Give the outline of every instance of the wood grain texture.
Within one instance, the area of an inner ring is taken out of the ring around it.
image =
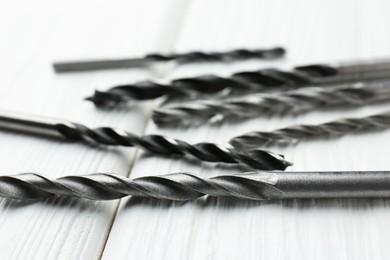
[[[207,125],[194,129],[158,129],[148,118],[153,104],[147,103],[116,111],[101,111],[80,99],[96,88],[102,89],[111,85],[154,77],[172,78],[209,73],[228,74],[233,71],[273,66],[285,67],[309,62],[390,56],[388,31],[390,26],[389,2],[377,0],[372,1],[246,0],[187,1],[173,0],[153,1],[149,0],[115,1],[67,1],[62,3],[47,0],[29,1],[0,1],[0,108],[79,121],[91,126],[108,125],[123,128],[136,133],[160,133],[192,142],[209,141],[225,144],[230,137],[256,129],[270,130],[296,123],[319,123],[345,116],[361,116],[389,109],[389,105],[383,104],[356,109],[313,112],[295,117],[290,116],[252,119],[248,121],[219,125]],[[169,203],[143,199],[128,198],[121,201],[99,202],[71,199],[55,199],[34,203],[24,203],[0,199],[0,259],[166,259],[330,259],[389,259],[390,253],[387,244],[389,233],[390,200],[315,200],[272,202],[249,202],[206,198],[186,203]],[[0,175],[31,171],[43,173],[53,178],[69,174],[82,174],[98,171],[107,171],[134,177],[182,171],[189,171],[205,177],[242,171],[240,169],[176,158],[158,158],[143,154],[131,168],[135,156],[134,149],[109,149],[40,138],[0,131]],[[84,58],[137,56],[152,51],[183,51],[196,49],[217,50],[241,47],[269,47],[277,44],[287,46],[289,53],[286,60],[271,63],[251,61],[231,64],[189,65],[178,68],[169,65],[155,68],[150,71],[132,70],[56,75],[48,65],[54,60]],[[296,164],[290,170],[388,170],[390,165],[388,158],[390,131],[353,135],[338,139],[304,142],[292,147],[272,149],[283,154]],[[119,213],[114,215],[119,204]]]
[[[139,70],[125,70],[65,75],[55,75],[50,65],[52,61],[60,59],[110,57],[138,55],[153,51],[160,51],[170,44],[161,33],[175,34],[166,23],[171,21],[172,1],[102,1],[68,1],[64,2],[40,0],[36,1],[17,1],[0,1],[0,109],[4,109],[45,116],[62,118],[84,123],[90,126],[100,126],[105,125],[123,128],[138,134],[142,134],[150,109],[150,104],[146,103],[135,106],[130,110],[124,110],[113,113],[106,111],[98,111],[89,103],[82,100],[96,88],[103,88],[115,84],[149,78],[153,76],[154,72]],[[94,202],[70,199],[54,199],[33,203],[24,203],[1,199],[0,204],[0,259],[98,259],[102,253],[119,201],[103,202]],[[134,159],[135,149],[118,149],[97,147],[23,135],[9,132],[0,131],[0,174],[5,175],[26,172],[38,172],[53,178],[71,174],[81,174],[97,172],[113,172],[127,176]],[[152,4],[156,9],[150,8]]]
[[[128,198],[122,200],[102,259],[389,259],[390,253],[387,243],[389,236],[390,201],[381,199],[375,200],[310,200],[275,202],[249,202],[208,198],[186,203],[173,203],[142,199]],[[282,44],[289,49],[288,59],[277,65],[289,67],[293,64],[390,56],[388,31],[390,22],[387,12],[389,5],[386,1],[278,1],[221,1],[206,2],[192,0],[173,47],[175,51],[182,51],[196,48],[211,49]],[[389,152],[390,131],[346,136],[338,139],[309,141],[285,148],[278,147],[273,150],[284,154],[296,164],[290,170],[386,170],[390,169]],[[315,111],[298,116],[283,116],[268,118],[258,118],[247,121],[213,126],[207,125],[194,129],[157,129],[153,123],[148,123],[146,133],[160,133],[192,142],[209,141],[226,144],[230,137],[253,130],[270,130],[297,123],[319,123],[346,116],[362,116],[389,109],[389,105],[379,104],[357,109]],[[232,173],[240,170],[189,160],[185,161],[141,156],[137,161],[131,173],[131,177],[187,171],[204,176]],[[246,62],[241,64],[189,66],[174,69],[167,77],[172,78],[210,72],[223,74],[242,68],[253,68],[273,66],[259,62]]]

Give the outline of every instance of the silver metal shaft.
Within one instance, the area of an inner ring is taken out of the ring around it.
[[[11,111],[0,111],[0,129],[4,129],[29,133],[59,137],[64,137],[58,130],[58,125],[62,124],[67,125],[71,125],[71,123],[64,120],[55,119],[33,116],[35,115],[29,115],[20,113],[16,113]]]
[[[326,85],[345,82],[362,81],[366,81],[378,79],[386,79],[390,78],[390,58],[383,59],[363,60],[340,62],[338,63],[322,64],[338,71],[333,76],[327,77],[320,77],[316,79],[311,83],[316,86],[316,81],[320,85]],[[318,65],[310,65],[306,66],[299,66],[294,69],[297,71],[309,71],[311,66],[314,68]]]
[[[361,60],[355,61],[349,61],[337,63],[334,66],[338,68],[339,73],[347,75],[350,74],[358,74],[361,76],[365,74],[372,73],[384,73],[388,72],[387,75],[390,71],[390,58],[384,58],[382,59]]]
[[[121,198],[127,196],[145,197],[181,201],[192,200],[205,195],[216,197],[231,197],[252,200],[310,199],[335,198],[385,198],[390,197],[390,171],[375,171],[355,172],[351,171],[341,172],[269,172],[261,171],[241,174],[219,176],[206,179],[187,173],[180,173],[158,176],[150,176],[138,178],[132,180],[118,175],[102,173],[80,176],[68,176],[55,179],[50,179],[40,175],[32,173],[10,176],[0,176],[0,196],[21,200],[44,199],[54,196],[66,196],[84,198],[94,200],[109,200]]]

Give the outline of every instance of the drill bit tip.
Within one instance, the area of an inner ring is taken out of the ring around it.
[[[109,93],[96,90],[95,89],[94,95],[84,98],[84,100],[92,102],[96,107],[112,107],[116,106],[127,101],[124,98],[117,94],[113,93]]]

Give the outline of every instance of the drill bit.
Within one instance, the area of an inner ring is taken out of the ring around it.
[[[243,152],[223,147],[213,143],[198,143],[193,145],[181,140],[166,137],[159,135],[150,135],[140,136],[121,130],[108,127],[101,127],[92,129],[80,124],[62,120],[47,119],[35,118],[31,116],[8,113],[0,113],[0,127],[8,129],[17,130],[60,137],[74,141],[85,141],[103,145],[115,146],[138,147],[149,152],[157,154],[182,156],[189,155],[200,160],[210,162],[220,162],[234,164],[245,165],[255,169],[268,170],[283,170],[292,164],[285,160],[283,155],[276,154],[269,151],[261,150],[252,150],[247,152]]]
[[[215,100],[204,100],[189,102],[187,104],[156,109],[153,113],[153,119],[156,124],[160,126],[197,124],[214,119],[222,120],[229,118],[234,118],[238,119],[249,118],[270,113],[294,113],[308,111],[317,108],[327,106],[347,105],[354,106],[363,105],[371,102],[389,100],[390,98],[390,82],[368,82],[364,83],[358,83],[351,85],[346,85],[329,88],[313,87],[303,88],[286,92],[269,94],[254,94],[243,97],[225,101]]]
[[[274,172],[251,172],[242,174],[218,176],[206,179],[187,173],[178,173],[166,175],[141,177],[133,180],[117,175],[102,173],[80,176],[67,176],[53,180],[37,174],[31,173],[9,176],[0,176],[0,196],[20,200],[31,200],[44,199],[55,196],[65,196],[83,198],[93,200],[109,200],[118,199],[126,196],[145,197],[168,200],[181,201],[192,200],[207,195],[215,197],[230,197],[249,200],[268,200],[320,198],[379,198],[390,197],[390,171],[344,172]]]
[[[251,149],[271,144],[283,144],[294,143],[300,140],[305,139],[319,137],[336,137],[360,131],[369,130],[376,130],[385,129],[390,127],[390,111],[361,118],[347,118],[316,125],[297,125],[275,130],[270,132],[256,131],[252,132],[232,138],[229,143],[237,149]]]
[[[125,104],[133,100],[144,100],[153,99],[164,96],[198,96],[204,94],[210,94],[221,93],[222,90],[227,90],[225,94],[230,92],[241,93],[250,93],[290,89],[294,89],[305,86],[329,85],[337,83],[363,81],[390,77],[390,60],[378,61],[363,61],[352,63],[343,63],[332,65],[331,64],[325,65],[319,64],[296,67],[290,71],[284,71],[276,69],[266,69],[255,71],[247,71],[235,73],[229,77],[222,77],[214,75],[206,75],[195,77],[176,79],[167,84],[154,81],[143,81],[135,83],[116,86],[111,88],[106,91],[95,91],[94,95],[85,99],[93,102],[97,106],[102,106],[113,107],[118,105]]]
[[[276,47],[269,49],[238,49],[222,52],[204,52],[196,51],[184,53],[172,54],[148,54],[141,58],[123,59],[100,60],[65,62],[57,62],[53,63],[54,70],[58,73],[84,71],[110,69],[117,69],[140,67],[146,67],[153,63],[160,62],[174,61],[179,64],[187,63],[208,62],[227,62],[235,60],[258,59],[277,59],[283,57],[285,53],[285,49],[281,47]]]

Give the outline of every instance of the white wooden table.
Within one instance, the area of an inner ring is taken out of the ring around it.
[[[211,141],[223,144],[232,136],[256,129],[270,130],[296,123],[318,123],[346,116],[362,116],[388,109],[389,105],[384,104],[342,111],[313,112],[297,117],[258,118],[238,124],[225,124],[219,127],[205,126],[194,129],[158,129],[149,118],[151,110],[159,102],[147,102],[117,111],[96,110],[91,104],[82,100],[96,88],[103,89],[116,84],[159,77],[167,79],[206,73],[228,74],[233,71],[275,66],[287,67],[306,63],[380,57],[390,57],[390,2],[382,0],[363,1],[343,0],[314,1],[218,0],[213,1],[147,0],[26,1],[18,0],[9,1],[1,0],[0,5],[0,108],[45,116],[64,118],[94,126],[106,125],[122,128],[138,134],[153,133],[165,134],[192,142]],[[0,199],[0,259],[279,259],[388,259],[390,255],[390,200],[316,200],[273,202],[238,202],[206,198],[187,203],[158,202],[146,199],[127,198],[120,201],[96,202],[73,199],[53,199],[33,204]],[[99,172],[111,172],[132,177],[189,171],[206,177],[234,171],[221,166],[144,155],[135,149],[107,149],[0,131],[0,174],[5,175],[26,172],[38,172],[54,178],[65,175]],[[56,75],[50,67],[51,61],[85,58],[138,56],[154,51],[220,50],[241,47],[270,47],[283,44],[289,51],[286,60],[270,63],[255,61],[231,64],[189,65],[178,68],[163,66],[149,70],[138,69]],[[289,170],[390,170],[390,131],[348,136],[339,139],[304,142],[292,147],[274,148],[296,164]]]

